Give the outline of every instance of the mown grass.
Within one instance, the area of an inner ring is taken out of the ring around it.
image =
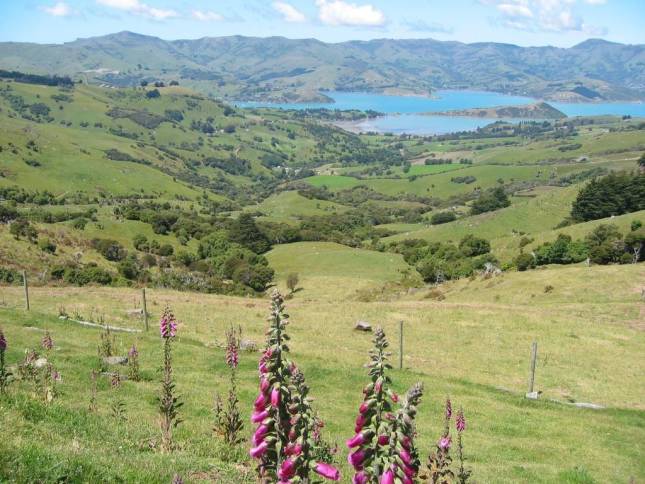
[[[441,404],[448,393],[456,406],[464,406],[468,420],[466,448],[478,482],[566,482],[582,472],[596,482],[624,482],[645,477],[642,458],[645,439],[645,412],[640,378],[644,368],[640,357],[645,345],[642,330],[633,326],[639,317],[639,285],[644,274],[638,266],[551,269],[506,275],[490,280],[462,281],[441,288],[447,298],[441,302],[425,299],[423,291],[386,302],[358,302],[349,285],[344,296],[323,287],[343,284],[344,279],[316,279],[320,287],[307,286],[288,301],[292,355],[308,377],[315,403],[325,421],[327,436],[341,444],[350,436],[364,374],[370,336],[351,331],[358,318],[383,325],[394,344],[398,319],[405,320],[405,369],[392,371],[397,392],[421,379],[427,387],[419,415],[419,440],[423,454],[428,453],[441,430]],[[156,330],[138,335],[117,334],[121,355],[136,340],[140,350],[144,382],[124,382],[120,391],[110,390],[107,378],[100,382],[98,415],[88,414],[89,373],[96,363],[97,330],[82,328],[52,317],[59,303],[87,314],[92,306],[110,322],[140,327],[142,323],[126,319],[125,311],[139,304],[138,290],[98,288],[32,288],[32,314],[20,310],[20,288],[3,288],[2,326],[10,342],[9,363],[19,360],[25,347],[37,345],[45,327],[52,332],[57,348],[52,359],[62,369],[61,397],[49,407],[34,402],[25,383],[15,384],[10,397],[2,401],[2,472],[5,479],[50,481],[67,474],[83,480],[168,481],[175,471],[192,480],[205,475],[218,482],[251,481],[246,454],[239,451],[240,465],[226,459],[226,452],[211,434],[212,393],[225,390],[227,378],[221,346],[228,324],[241,324],[245,338],[261,342],[268,302],[263,300],[149,290],[149,306],[154,322],[166,303],[171,303],[182,323],[174,351],[177,388],[186,403],[181,412],[185,419],[176,436],[180,449],[168,458],[149,448],[157,441],[155,396],[158,388],[161,346]],[[243,354],[239,377],[242,406],[248,416],[256,385],[256,354]],[[541,402],[525,401],[529,346],[534,339],[540,343],[536,387],[544,392]],[[126,402],[127,423],[119,424],[110,416],[110,404],[118,398]],[[595,402],[610,407],[604,410],[589,410],[552,402],[548,399]],[[347,483],[349,471],[344,462],[346,452],[341,445],[339,460]],[[542,291],[547,282],[555,287],[548,295]],[[600,288],[593,280],[606,281]]]

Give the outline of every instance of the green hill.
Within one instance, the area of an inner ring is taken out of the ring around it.
[[[281,37],[259,38],[235,36],[169,41],[128,32],[78,40],[58,45],[43,45],[10,42],[0,43],[0,68],[30,72],[67,74],[82,79],[121,87],[137,85],[143,80],[175,80],[208,94],[235,99],[251,99],[283,101],[318,101],[327,99],[320,90],[362,91],[427,94],[437,88],[474,89],[525,94],[544,99],[592,100],[599,97],[607,99],[642,99],[645,71],[641,65],[644,50],[642,45],[624,45],[597,40],[584,42],[571,48],[539,47],[526,48],[508,44],[444,42],[428,39],[354,41],[330,44],[313,39],[292,40]]]

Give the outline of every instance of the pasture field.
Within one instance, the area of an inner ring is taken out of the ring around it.
[[[383,326],[390,338],[396,360],[398,320],[405,320],[404,370],[392,370],[397,392],[421,379],[427,391],[419,412],[419,443],[425,456],[441,431],[441,405],[448,393],[456,406],[463,406],[467,415],[466,452],[478,482],[626,482],[645,478],[642,456],[645,439],[645,413],[642,384],[644,339],[642,326],[644,307],[639,295],[645,279],[641,266],[547,268],[529,273],[508,273],[497,278],[458,281],[441,288],[445,300],[427,299],[427,290],[406,294],[389,301],[359,302],[347,280],[330,274],[327,265],[313,261],[293,298],[288,300],[292,356],[306,374],[328,438],[339,443],[339,459],[346,483],[349,475],[343,441],[350,436],[363,382],[370,336],[351,331],[358,318]],[[88,412],[91,370],[95,367],[99,331],[57,319],[58,308],[85,317],[101,314],[112,324],[141,327],[142,322],[126,318],[126,311],[140,306],[140,292],[134,289],[33,287],[31,313],[21,309],[21,287],[3,287],[0,317],[9,342],[8,361],[11,365],[21,358],[25,347],[36,346],[47,328],[56,342],[52,359],[61,372],[60,397],[48,406],[36,400],[25,383],[15,383],[0,404],[4,437],[0,442],[3,478],[28,480],[82,477],[102,480],[169,481],[176,472],[188,481],[253,482],[252,466],[243,449],[228,452],[211,434],[213,393],[226,391],[227,375],[223,359],[224,332],[230,323],[242,325],[244,337],[261,343],[268,304],[266,300],[149,290],[149,306],[153,327],[149,333],[115,335],[121,355],[136,340],[144,376],[141,383],[124,381],[120,389],[110,389],[108,378],[99,379],[97,415]],[[185,421],[175,432],[179,449],[168,457],[154,450],[157,437],[155,396],[158,389],[161,344],[154,322],[166,304],[171,304],[182,324],[174,349],[176,386],[185,404],[180,411]],[[248,416],[257,383],[257,354],[243,353],[238,378],[242,408]],[[532,340],[540,342],[536,387],[544,393],[539,401],[525,400],[529,347]],[[117,399],[125,402],[126,422],[115,421],[109,409]],[[591,402],[608,407],[600,410],[577,408],[567,402]],[[389,276],[375,273],[363,277],[378,286]],[[546,284],[554,285],[552,292],[543,292]],[[285,263],[279,276],[292,269]]]

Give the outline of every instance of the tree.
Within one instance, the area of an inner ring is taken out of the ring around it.
[[[645,253],[643,253],[643,247],[645,247],[645,228],[640,228],[631,232],[626,236],[624,241],[625,247],[629,251],[632,256],[632,263],[636,263],[644,259],[645,259]]]
[[[571,217],[577,221],[588,221],[637,211],[645,209],[645,172],[639,174],[623,173],[612,173],[602,178],[593,180],[580,191],[572,206]]]
[[[521,253],[515,258],[514,263],[518,271],[525,271],[529,269],[532,269],[536,267],[536,262],[535,257],[531,254],[525,253]]]
[[[599,264],[608,264],[621,261],[619,260],[624,253],[624,244],[622,240],[622,235],[614,224],[601,224],[592,231],[585,239],[586,242],[589,247],[589,256],[592,262]]]
[[[490,252],[491,247],[489,242],[485,239],[476,237],[471,234],[467,235],[460,241],[459,246],[460,249],[465,256],[470,257],[482,255]]]
[[[24,237],[28,240],[33,243],[37,240],[38,236],[37,230],[31,225],[29,221],[25,219],[20,218],[15,220],[11,223],[9,233],[13,235],[16,240],[18,240],[22,237]]]
[[[452,212],[439,212],[432,215],[431,220],[431,225],[437,225],[447,223],[456,220],[456,215]]]
[[[497,210],[501,208],[508,207],[511,203],[503,188],[502,187],[498,187],[481,195],[478,199],[473,202],[471,209],[471,214],[474,215]]]
[[[287,285],[288,290],[289,289],[292,295],[295,291],[298,285],[299,279],[299,277],[297,273],[290,273],[287,277],[286,283]]]
[[[643,153],[639,159],[638,162],[639,166],[641,170],[645,170],[645,153]]]
[[[158,89],[153,89],[151,90],[146,92],[146,96],[148,99],[159,98],[161,95]]]
[[[229,231],[230,240],[246,247],[257,254],[263,253],[269,250],[271,246],[266,236],[258,228],[252,215],[248,213],[243,213],[235,220],[231,224]]]

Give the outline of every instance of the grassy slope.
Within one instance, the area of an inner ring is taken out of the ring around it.
[[[341,297],[357,289],[387,282],[400,280],[409,268],[400,255],[351,248],[338,244],[326,242],[301,242],[291,244],[279,245],[266,255],[270,264],[276,271],[276,280],[284,281],[289,273],[298,273],[304,290],[303,294],[308,297],[323,294],[333,294]],[[316,292],[312,295],[307,287],[316,287]]]
[[[349,209],[341,204],[322,200],[313,200],[302,196],[294,191],[285,191],[271,196],[258,205],[246,207],[248,210],[259,211],[274,219],[296,220],[301,216],[328,215],[334,213],[341,213]]]
[[[461,281],[444,286],[446,301],[436,302],[423,298],[423,292],[390,302],[356,302],[349,291],[326,294],[325,284],[343,285],[343,277],[304,279],[303,290],[288,302],[292,355],[306,374],[329,436],[340,443],[351,434],[370,337],[350,331],[357,318],[383,325],[393,340],[398,319],[405,320],[405,371],[393,371],[398,392],[418,379],[425,383],[427,393],[419,413],[419,441],[424,455],[429,451],[441,430],[441,402],[446,393],[467,412],[466,448],[478,482],[572,482],[573,467],[582,466],[595,482],[622,482],[645,477],[642,459],[645,422],[640,376],[645,369],[639,356],[645,348],[643,333],[635,326],[642,315],[639,300],[643,274],[639,266],[546,269],[529,273],[510,273],[492,280]],[[127,381],[116,394],[105,379],[100,382],[98,416],[87,414],[89,373],[94,363],[98,332],[58,321],[51,316],[61,304],[82,314],[104,313],[110,322],[139,326],[125,317],[125,311],[137,305],[138,291],[103,288],[32,288],[33,315],[25,315],[20,309],[20,288],[3,288],[3,327],[10,341],[9,362],[17,361],[24,347],[37,344],[42,334],[37,328],[49,327],[58,347],[53,358],[63,373],[62,397],[48,408],[29,400],[24,384],[15,385],[13,396],[2,404],[2,468],[12,470],[12,475],[32,480],[37,476],[52,479],[68,473],[93,471],[100,481],[119,475],[127,480],[168,480],[175,471],[195,479],[194,471],[223,482],[231,482],[233,469],[249,472],[224,461],[224,452],[210,436],[212,393],[226,388],[222,350],[213,347],[232,320],[242,325],[245,337],[261,342],[267,301],[150,290],[149,307],[155,319],[167,302],[172,304],[182,323],[175,353],[176,385],[186,404],[182,410],[185,421],[176,434],[181,449],[169,460],[146,448],[157,436],[155,415],[160,343],[155,332],[136,336],[118,334],[121,353],[137,338],[145,381],[137,385]],[[243,355],[239,377],[242,405],[248,415],[256,385],[256,355]],[[542,402],[524,401],[530,341],[539,341],[537,387],[544,392]],[[608,404],[607,410],[586,410],[549,402],[549,398]],[[109,407],[117,398],[125,401],[129,422],[119,425],[111,419]],[[324,275],[329,268],[323,264],[310,268],[314,275]],[[545,283],[556,287],[549,294],[543,292]],[[238,474],[236,481],[253,481]],[[341,446],[341,463],[347,453]]]

